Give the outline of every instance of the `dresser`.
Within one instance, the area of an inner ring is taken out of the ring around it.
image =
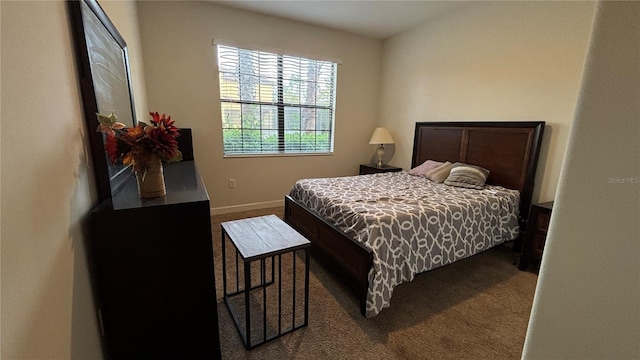
[[[221,359],[215,287],[209,198],[193,160],[163,165],[167,195],[150,199],[139,199],[135,177],[132,176],[114,196],[98,205],[90,214],[90,236],[87,245],[104,348],[108,359]]]
[[[553,201],[535,204],[531,205],[525,233],[524,241],[522,245],[522,250],[517,267],[521,270],[525,270],[531,265],[539,267],[545,244],[553,205]]]

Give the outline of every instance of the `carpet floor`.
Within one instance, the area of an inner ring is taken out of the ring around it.
[[[214,255],[221,346],[223,359],[520,359],[537,279],[536,273],[519,271],[513,263],[516,254],[507,246],[500,246],[447,266],[421,274],[412,281],[395,288],[390,307],[385,309],[376,317],[367,319],[360,315],[358,301],[336,277],[311,258],[310,267],[309,320],[307,326],[247,351],[227,307],[222,299],[222,268],[220,222],[270,214],[283,215],[283,207],[212,216]]]

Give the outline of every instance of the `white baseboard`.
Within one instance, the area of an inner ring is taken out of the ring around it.
[[[230,213],[244,211],[275,207],[284,206],[284,199],[282,200],[278,200],[256,203],[220,207],[210,208],[211,215],[217,215]]]

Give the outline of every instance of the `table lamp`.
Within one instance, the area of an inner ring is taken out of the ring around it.
[[[388,129],[384,127],[379,127],[375,129],[375,130],[368,144],[380,144],[376,152],[378,160],[376,166],[379,168],[383,167],[382,161],[385,151],[384,144],[394,144],[393,139]]]

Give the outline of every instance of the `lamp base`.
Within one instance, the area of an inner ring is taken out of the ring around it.
[[[375,165],[379,168],[382,168],[384,165],[382,161],[385,151],[383,144],[381,144],[377,150],[376,152],[378,160],[377,164]]]

